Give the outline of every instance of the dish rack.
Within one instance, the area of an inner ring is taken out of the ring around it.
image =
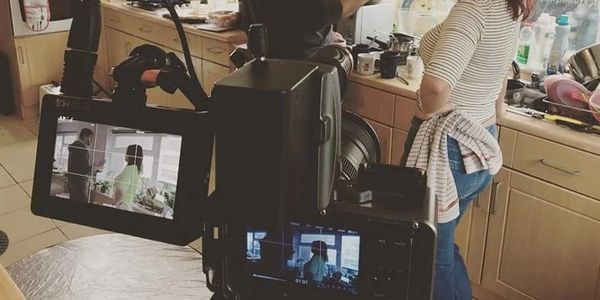
[[[594,111],[591,109],[586,109],[574,107],[569,106],[564,104],[558,103],[551,101],[547,96],[541,101],[548,105],[546,112],[552,114],[561,116],[577,120],[590,125],[596,125],[600,124],[600,123],[594,116],[600,117],[600,111]]]

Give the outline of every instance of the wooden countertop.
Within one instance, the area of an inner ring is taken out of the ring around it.
[[[600,136],[592,134],[578,132],[555,124],[549,121],[535,119],[508,112],[505,118],[498,120],[500,126],[508,128],[542,138],[600,156]],[[378,74],[366,76],[353,73],[350,77],[351,82],[360,84],[412,99],[416,99],[416,90],[419,88],[420,82],[416,80],[410,80],[408,86],[396,79],[382,79]]]
[[[412,99],[416,99],[416,92],[420,85],[420,80],[407,80],[410,84],[408,86],[403,83],[398,79],[385,79],[381,78],[379,74],[371,75],[361,75],[356,73],[352,73],[349,79],[353,82],[369,86],[378,89],[391,93]]]
[[[24,296],[6,271],[2,265],[0,265],[0,299],[7,300],[25,300]]]
[[[155,11],[149,11],[132,7],[124,1],[116,0],[102,1],[102,5],[104,8],[114,10],[126,14],[133,15],[140,18],[166,26],[170,26],[175,29],[173,22],[169,19],[162,17],[162,14],[168,13],[166,9],[163,9]],[[232,30],[218,33],[204,30],[196,29],[194,25],[186,24],[182,24],[186,33],[206,37],[217,40],[235,44],[241,44],[246,42],[247,37],[244,31],[240,30]]]

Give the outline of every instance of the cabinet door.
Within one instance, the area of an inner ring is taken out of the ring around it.
[[[194,107],[184,94],[178,90],[172,95],[168,95],[168,99],[169,99],[168,103],[169,107],[180,108],[193,109]],[[202,73],[203,67],[203,62],[200,58],[192,57],[192,61],[197,75],[200,82],[202,82],[203,72]],[[185,63],[184,56],[182,52],[175,52],[181,60]]]
[[[203,87],[207,94],[210,95],[215,82],[222,78],[226,76],[230,73],[230,69],[221,65],[216,64],[206,60],[202,61],[203,67]]]
[[[505,172],[499,181],[501,185],[495,190],[492,200],[483,282],[485,288],[507,299],[530,299],[561,300],[566,299],[595,300],[600,299],[600,207],[599,201],[528,176],[513,171],[508,177]]]
[[[387,126],[371,120],[364,118],[373,128],[377,135],[379,139],[381,154],[381,163],[390,164],[391,157],[392,137],[392,127]]]

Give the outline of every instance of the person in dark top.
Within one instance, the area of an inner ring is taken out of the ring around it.
[[[67,147],[69,152],[68,159],[68,164],[67,168],[68,174],[68,188],[71,200],[83,202],[88,202],[88,196],[87,185],[92,168],[87,147],[90,146],[93,139],[94,133],[91,129],[85,128],[80,131],[80,132],[77,140]]]
[[[311,56],[323,47],[332,44],[345,44],[343,37],[338,33],[333,31],[333,24],[337,24],[341,20],[350,16],[369,0],[243,0],[241,12],[245,29],[251,24],[258,23],[264,24],[267,28],[269,36],[269,58],[304,59]]]

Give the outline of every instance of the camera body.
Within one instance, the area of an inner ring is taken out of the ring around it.
[[[52,95],[44,97],[31,210],[39,215],[165,242],[183,245],[203,236],[203,269],[207,276],[207,285],[215,294],[214,299],[258,300],[271,299],[430,299],[436,238],[435,201],[423,184],[424,176],[401,168],[394,174],[410,192],[395,195],[393,190],[386,191],[386,200],[378,203],[377,192],[371,202],[351,203],[335,190],[340,175],[341,105],[338,70],[334,67],[318,63],[266,59],[251,62],[217,83],[213,89],[211,110],[202,112],[170,109]],[[208,190],[214,139],[216,146],[216,190],[209,198]],[[360,185],[361,192],[372,187],[379,190],[376,170],[366,174],[372,183]],[[75,168],[75,158],[84,156],[85,170]],[[94,169],[97,162],[103,162],[102,176]],[[88,138],[85,128],[93,131],[95,138]]]

